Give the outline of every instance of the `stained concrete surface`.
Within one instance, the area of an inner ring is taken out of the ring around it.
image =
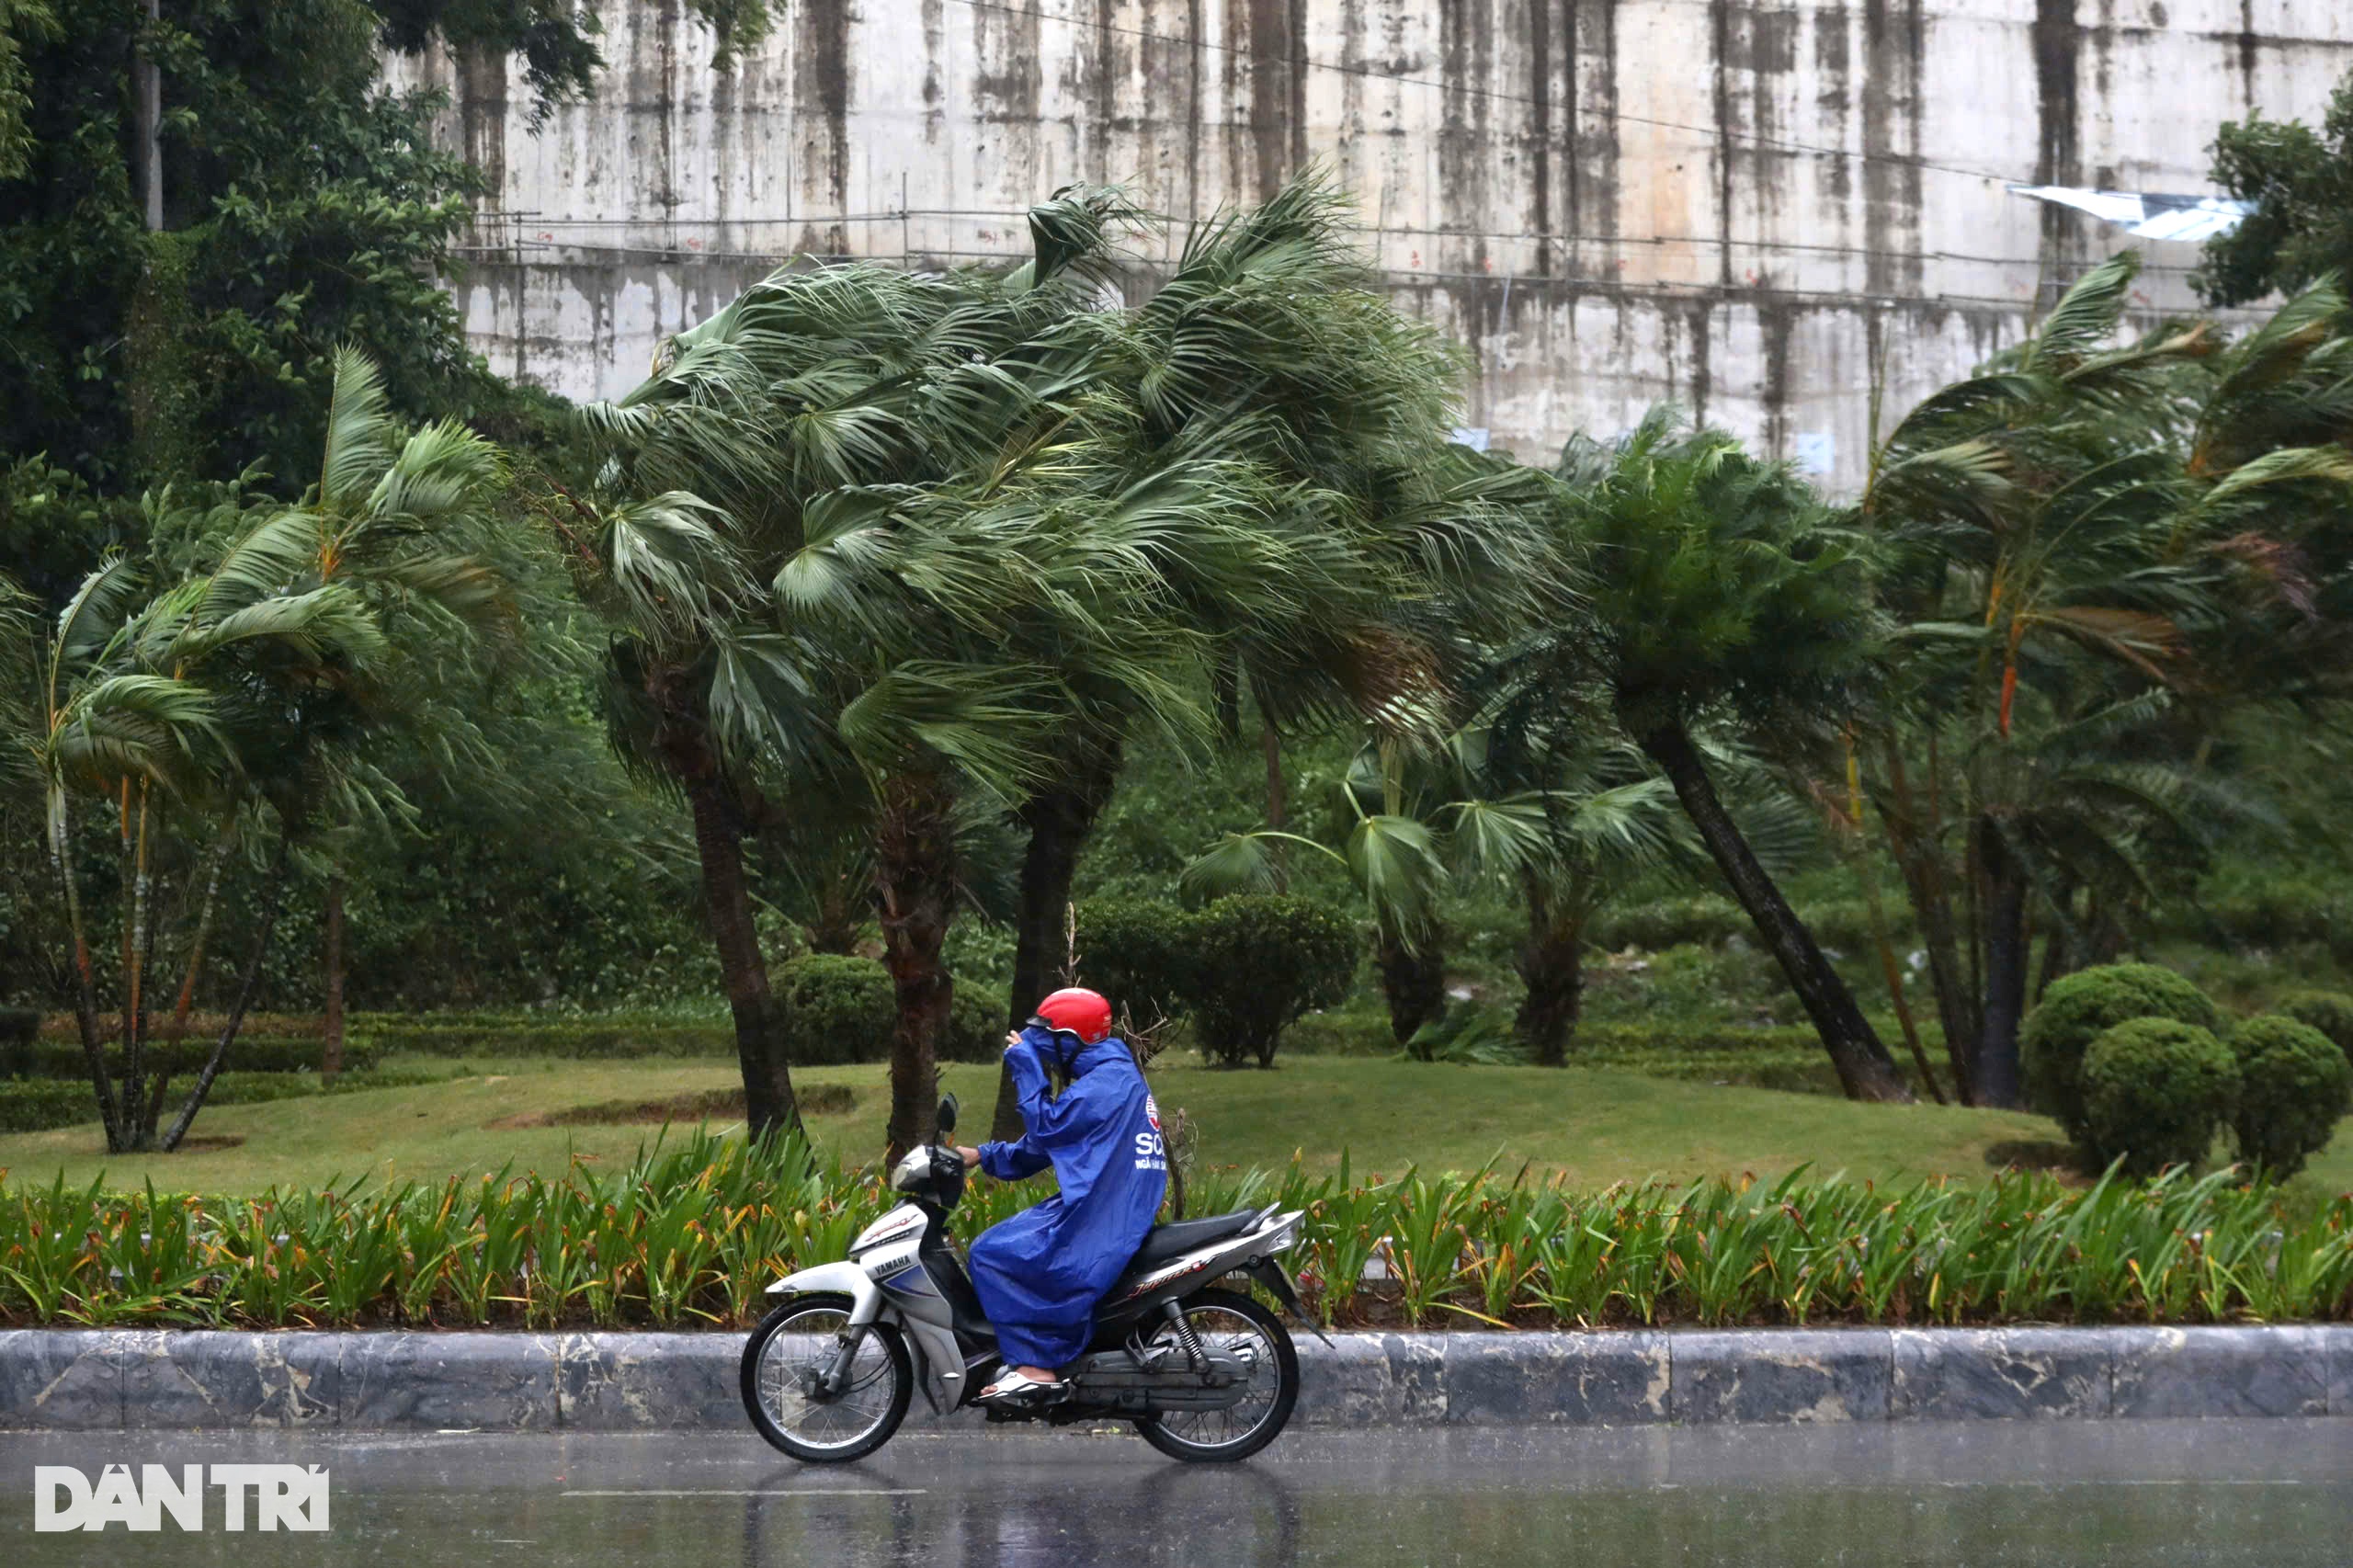
[[[2337,1565],[2353,1555],[2353,1423],[2274,1419],[2044,1425],[1288,1435],[1259,1460],[1239,1467],[1179,1467],[1126,1435],[905,1435],[870,1462],[835,1470],[796,1467],[744,1435],[22,1434],[0,1437],[0,1533],[16,1568],[73,1563],[402,1564],[408,1568],[533,1560],[585,1568],[620,1563],[1088,1566],[1095,1563],[1622,1565],[1661,1563],[1782,1568],[1827,1564],[2044,1568]],[[215,1508],[209,1534],[36,1534],[32,1528],[32,1466],[73,1464],[92,1475],[115,1461],[172,1464],[290,1461],[329,1468],[333,1528],[325,1536],[222,1532]]]

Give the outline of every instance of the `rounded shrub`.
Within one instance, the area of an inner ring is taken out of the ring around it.
[[[2128,1174],[2146,1176],[2177,1165],[2194,1165],[2205,1156],[2234,1104],[2238,1075],[2234,1051],[2207,1028],[2171,1018],[2145,1017],[2122,1021],[2098,1034],[2084,1055],[2080,1078],[2087,1152],[2101,1165],[2120,1158]]]
[[[792,1066],[882,1062],[890,1056],[896,1019],[896,995],[887,968],[878,960],[848,955],[810,954],[790,960],[777,970],[773,983],[783,1017],[783,1037]],[[938,1048],[941,1061],[995,1062],[1001,1053],[1005,1030],[1000,1001],[988,985],[958,980],[954,987],[947,1032]]]
[[[2218,1010],[2196,985],[2173,971],[2155,965],[2127,963],[2088,968],[2054,981],[2025,1021],[2020,1037],[2021,1064],[2029,1098],[2040,1109],[2059,1119],[2073,1139],[2085,1140],[2085,1098],[2079,1080],[2086,1054],[2093,1041],[2109,1028],[2134,1018],[2164,1017],[2211,1031],[2221,1023]]]
[[[1175,903],[1147,899],[1103,897],[1081,901],[1074,909],[1079,972],[1084,983],[1109,997],[1116,1011],[1122,1009],[1142,1027],[1159,1017],[1174,1017],[1186,1010],[1190,997],[1193,961],[1192,926],[1195,918]]]
[[[1184,924],[1189,949],[1188,1006],[1204,1055],[1220,1065],[1235,1066],[1254,1057],[1260,1068],[1271,1066],[1280,1029],[1311,1008],[1332,1006],[1347,996],[1358,968],[1358,942],[1352,923],[1330,907],[1298,896],[1247,894],[1219,898]]]
[[[2341,1049],[2319,1029],[2288,1017],[2268,1014],[2245,1020],[2233,1034],[2229,1042],[2237,1062],[2239,1086],[2231,1123],[2242,1159],[2281,1179],[2301,1170],[2311,1155],[2327,1145],[2353,1097],[2353,1065]]]
[[[895,1017],[895,994],[887,971],[879,960],[849,955],[811,954],[791,960],[778,969],[774,988],[783,1014],[782,1031],[790,1063],[796,1066],[876,1061],[888,1057]]]
[[[2333,991],[2307,990],[2287,994],[2278,1000],[2275,1012],[2315,1029],[2330,1040],[2349,1061],[2353,1061],[2353,994]]]
[[[987,1062],[998,1061],[1003,1052],[1006,1029],[1001,991],[960,978],[955,983],[947,1040],[942,1043],[941,1057],[945,1060],[962,1062]]]

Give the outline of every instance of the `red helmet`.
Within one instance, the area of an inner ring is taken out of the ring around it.
[[[1074,1032],[1084,1045],[1092,1045],[1108,1036],[1114,1020],[1109,1002],[1097,991],[1082,988],[1066,988],[1049,994],[1040,1004],[1035,1016],[1054,1030]]]

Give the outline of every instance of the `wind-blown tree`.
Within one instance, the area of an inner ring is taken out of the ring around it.
[[[1521,515],[1502,503],[1520,476],[1447,444],[1461,380],[1458,358],[1428,325],[1401,315],[1370,287],[1368,265],[1345,234],[1352,204],[1324,175],[1310,170],[1263,204],[1194,227],[1171,276],[1134,310],[1097,319],[1117,339],[1103,381],[1134,409],[1131,460],[1144,468],[1183,454],[1239,459],[1297,488],[1268,519],[1314,581],[1279,604],[1256,584],[1174,564],[1169,576],[1177,614],[1214,642],[1210,685],[1229,722],[1245,683],[1256,700],[1269,773],[1270,811],[1280,815],[1280,732],[1308,722],[1353,722],[1443,676],[1465,621],[1529,597]],[[1116,790],[1132,715],[1126,702],[1076,673],[1074,721],[1061,744],[1062,764],[1019,808],[1028,836],[1007,1016],[1017,1024],[1050,986],[1080,853]],[[1017,1135],[1019,1115],[1006,1078],[994,1119],[998,1136]]]
[[[2205,757],[2223,713],[2250,700],[2320,703],[2343,692],[2346,604],[2321,604],[2345,561],[2344,506],[2353,472],[2353,347],[2332,334],[2344,304],[2332,290],[2313,290],[2235,347],[2209,323],[2170,324],[2137,341],[2118,341],[2135,260],[2126,255],[2088,272],[2028,341],[1906,415],[1877,455],[1856,519],[1887,542],[1880,595],[1900,629],[1884,644],[1883,722],[1859,749],[1871,795],[1917,917],[1953,1069],[1965,1099],[2004,1107],[2018,1103],[2018,1028],[2029,1003],[2035,926],[2045,929],[2043,980],[2086,957],[2111,956],[2128,911],[2149,895],[2154,867],[2194,863],[2206,823],[2248,807]]]
[[[1573,441],[1560,466],[1569,498],[1557,513],[1560,529],[1596,556],[1589,617],[1558,631],[1533,634],[1515,649],[1502,700],[1570,707],[1597,682],[1618,723],[1664,774],[1724,881],[1802,1001],[1850,1098],[1908,1101],[1912,1093],[1878,1036],[1727,808],[1696,734],[1718,724],[1762,749],[1780,750],[1844,722],[1858,704],[1873,621],[1862,564],[1848,533],[1832,526],[1812,492],[1787,470],[1750,459],[1731,437],[1711,430],[1678,437],[1672,411],[1656,409],[1615,449]]]
[[[1353,820],[1336,847],[1276,826],[1226,835],[1205,850],[1181,872],[1180,886],[1188,898],[1205,901],[1231,893],[1276,892],[1281,885],[1280,850],[1287,844],[1326,858],[1344,870],[1363,902],[1374,931],[1376,966],[1388,1006],[1393,1038],[1401,1044],[1444,1012],[1445,937],[1440,904],[1452,879],[1445,852],[1444,816],[1487,810],[1486,802],[1466,801],[1455,750],[1465,742],[1458,736],[1415,745],[1409,734],[1381,733],[1353,759],[1346,777],[1334,782]]]
[[[1215,570],[1278,594],[1297,585],[1281,540],[1265,521],[1283,493],[1245,464],[1188,459],[1139,477],[1127,466],[1115,409],[1107,433],[1095,411],[1074,410],[1051,441],[933,485],[875,487],[829,497],[827,526],[778,574],[779,594],[834,648],[858,689],[840,713],[839,737],[866,777],[876,805],[875,885],[885,952],[898,997],[890,1147],[894,1153],[930,1135],[937,1094],[931,1070],[945,1032],[951,990],[942,948],[958,906],[956,812],[975,801],[1010,801],[1056,773],[1074,707],[1108,692],[1128,714],[1182,743],[1205,741],[1209,717],[1198,698],[1207,641],[1181,622],[1177,585]]]
[[[316,824],[405,806],[370,759],[375,743],[441,675],[440,644],[497,619],[504,596],[499,574],[463,550],[480,530],[503,472],[495,449],[451,423],[401,437],[386,414],[381,382],[363,357],[347,351],[335,359],[334,411],[319,482],[298,506],[223,505],[189,513],[155,502],[157,554],[192,559],[195,570],[150,593],[142,563],[118,558],[90,575],[18,679],[30,679],[36,699],[18,715],[17,745],[45,789],[51,857],[74,956],[76,1020],[110,1149],[176,1148],[223,1065],[259,985],[293,855]],[[162,904],[158,867],[178,868],[185,916],[181,985],[165,1043],[178,1043],[204,962],[221,882],[241,837],[266,860],[260,915],[221,1034],[169,1127],[158,1132],[170,1073],[146,1062]],[[119,970],[119,1056],[109,1063],[99,1038],[98,971],[75,876],[74,799],[95,797],[116,817],[122,886]],[[415,621],[429,622],[430,635],[404,637]]]
[[[897,744],[878,717],[934,702],[934,733],[911,753],[926,760],[891,788],[898,825],[878,823],[878,885],[893,878],[881,846],[943,848],[941,807],[958,791],[920,785],[931,764],[978,764],[993,784],[1006,747],[986,733],[994,700],[944,663],[902,644],[882,665],[852,637],[829,644],[804,622],[847,627],[881,605],[936,604],[961,636],[963,606],[998,602],[990,561],[905,552],[893,516],[948,481],[974,487],[1051,449],[1101,357],[1101,334],[1082,330],[1107,235],[1129,212],[1111,194],[1075,188],[1032,210],[1033,260],[1012,270],[914,276],[868,264],[780,271],[672,343],[657,373],[622,400],[584,409],[584,420],[611,454],[597,496],[551,519],[567,539],[584,596],[612,630],[608,707],[622,753],[645,775],[682,794],[693,815],[708,918],[727,988],[753,1131],[759,1136],[798,1120],[771,986],[755,929],[744,844],[806,790],[874,794],[890,773],[871,747]],[[907,1006],[926,1019],[945,1011],[924,982]],[[847,743],[866,718],[877,718],[863,761]],[[906,889],[906,898],[928,910],[933,892]],[[869,619],[893,633],[919,626]]]
[[[1373,920],[1393,1038],[1402,1045],[1444,1012],[1442,899],[1453,890],[1486,885],[1519,897],[1529,923],[1516,962],[1525,991],[1514,1025],[1518,1044],[1540,1065],[1563,1065],[1581,1013],[1586,926],[1614,896],[1650,872],[1693,864],[1698,849],[1671,789],[1632,745],[1610,736],[1582,749],[1523,710],[1507,707],[1491,715],[1491,726],[1461,732],[1410,753],[1394,740],[1359,751],[1340,788],[1355,819],[1338,847],[1273,828],[1224,836],[1185,868],[1181,885],[1193,897],[1272,891],[1278,884],[1274,850],[1287,842],[1330,858],[1349,875]]]

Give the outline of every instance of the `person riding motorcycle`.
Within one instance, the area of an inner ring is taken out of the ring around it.
[[[1052,1166],[1059,1181],[1058,1194],[989,1230],[971,1244],[968,1270],[997,1341],[1006,1372],[978,1397],[986,1403],[1049,1400],[1065,1386],[1057,1372],[1086,1352],[1097,1303],[1131,1261],[1151,1229],[1165,1193],[1166,1161],[1157,1110],[1131,1049],[1113,1033],[1110,1004],[1095,991],[1071,987],[1047,996],[1028,1026],[1008,1035],[1005,1055],[1026,1131],[1021,1139],[959,1149],[966,1163],[1000,1180],[1018,1180]],[[1050,1091],[1056,1076],[1065,1084],[1058,1095]]]

